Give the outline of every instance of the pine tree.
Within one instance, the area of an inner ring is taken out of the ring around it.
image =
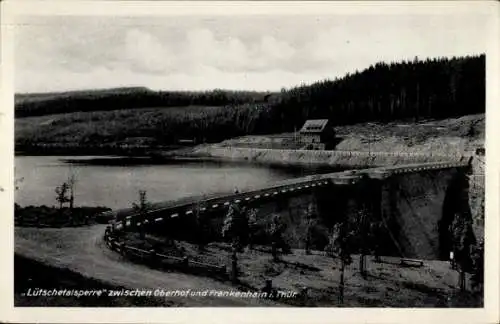
[[[242,207],[235,203],[232,203],[229,207],[225,217],[223,226],[222,231],[223,237],[230,240],[233,245],[239,251],[241,251],[248,241],[248,220],[247,215],[246,208]]]
[[[356,232],[357,240],[360,244],[359,249],[360,249],[359,268],[360,273],[364,279],[366,276],[366,256],[368,252],[368,248],[367,244],[369,241],[370,229],[370,225],[368,217],[368,212],[365,207],[360,209],[356,211],[356,221],[358,225]]]
[[[305,235],[305,253],[310,255],[310,251],[313,231],[315,223],[315,220],[317,216],[317,211],[315,202],[311,202],[308,206],[306,213],[305,222],[306,222]]]
[[[272,222],[270,228],[270,233],[272,248],[272,255],[273,261],[278,261],[279,259],[278,251],[278,247],[281,247],[282,253],[287,251],[283,251],[284,243],[283,234],[286,228],[286,226],[283,221],[279,214],[274,214],[272,217]]]
[[[458,266],[459,276],[459,287],[463,292],[466,288],[466,281],[465,272],[469,269],[471,261],[470,251],[471,245],[469,234],[469,229],[470,225],[468,221],[459,213],[455,213],[451,226],[451,230],[453,246],[454,255]]]
[[[240,207],[237,203],[232,203],[229,207],[225,217],[222,229],[222,237],[231,241],[231,266],[232,270],[231,273],[233,282],[237,281],[238,268],[237,261],[237,252],[242,250],[247,241],[248,233],[248,221],[245,209]]]
[[[341,266],[341,271],[339,291],[339,303],[343,304],[344,300],[345,276],[345,267],[352,263],[352,259],[351,255],[353,252],[352,248],[354,243],[355,233],[351,228],[350,224],[346,221],[335,224],[330,237],[329,242],[325,249],[329,255],[340,260]]]
[[[195,220],[196,224],[197,234],[198,249],[200,252],[205,250],[205,247],[207,243],[207,232],[206,234],[207,228],[208,222],[209,222],[207,214],[202,211],[203,210],[204,210],[201,205],[198,205],[195,209]]]
[[[471,257],[472,257],[472,273],[471,280],[473,289],[479,292],[483,293],[484,275],[484,242],[482,241],[474,245]]]
[[[368,238],[367,240],[370,247],[370,252],[373,253],[373,254],[375,258],[375,262],[381,262],[381,248],[382,246],[381,241],[383,233],[383,224],[381,220],[372,220],[369,225],[369,231]]]

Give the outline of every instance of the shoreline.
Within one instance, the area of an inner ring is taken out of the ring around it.
[[[15,155],[15,157],[60,157],[62,162],[75,165],[120,166],[147,165],[168,165],[187,164],[191,163],[196,164],[200,163],[217,164],[229,164],[246,166],[250,165],[274,168],[309,168],[315,170],[320,169],[339,170],[352,169],[349,167],[319,163],[317,164],[313,163],[307,164],[282,161],[250,161],[246,159],[234,159],[225,157],[211,156],[169,156],[158,158],[159,157],[141,156],[97,155],[93,155],[89,158],[83,158],[89,155],[71,155],[72,158],[65,158],[69,155]],[[80,160],[78,157],[82,157]]]
[[[196,148],[197,149],[187,155],[175,156],[171,156],[175,159],[189,158],[214,159],[221,161],[245,161],[254,164],[276,164],[286,166],[321,166],[328,167],[363,168],[405,164],[423,163],[432,162],[448,162],[461,161],[464,159],[469,159],[474,156],[474,152],[458,152],[455,154],[435,154],[432,152],[428,153],[416,150],[407,152],[396,152],[394,151],[386,152],[324,150],[271,149],[213,145]]]
[[[75,158],[63,159],[65,163],[96,165],[125,165],[195,163],[203,162],[212,163],[231,163],[259,165],[273,167],[292,167],[361,168],[402,164],[451,161],[455,161],[472,158],[476,155],[472,152],[458,152],[454,154],[440,154],[428,153],[417,150],[402,152],[386,152],[323,150],[271,149],[247,147],[228,146],[217,144],[206,144],[178,150],[158,151],[139,154],[131,154],[131,152],[99,152],[84,150],[84,152],[80,151],[76,155],[73,149],[40,152],[26,151],[16,151],[14,157],[33,156],[78,157],[92,156],[90,159],[81,159]]]

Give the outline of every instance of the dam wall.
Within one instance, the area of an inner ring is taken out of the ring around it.
[[[450,237],[448,229],[452,219],[457,213],[465,217],[471,217],[468,196],[468,179],[466,173],[469,169],[467,163],[439,162],[346,171],[287,180],[265,188],[154,210],[147,213],[145,219],[139,215],[129,215],[118,221],[115,228],[134,231],[145,225],[148,232],[164,235],[177,239],[197,240],[203,234],[211,241],[222,239],[221,234],[224,219],[230,205],[235,204],[255,213],[255,243],[269,244],[269,229],[274,215],[279,214],[286,226],[284,240],[293,248],[304,248],[310,236],[309,247],[322,251],[328,242],[334,224],[348,218],[353,219],[359,215],[359,211],[362,207],[369,218],[383,224],[377,238],[385,255],[390,255],[426,259],[446,259],[450,248]]]
[[[431,153],[427,154],[406,152],[365,152],[326,150],[300,150],[276,149],[226,147],[213,145],[201,147],[190,154],[195,155],[229,160],[250,161],[254,163],[294,165],[342,166],[347,167],[372,167],[434,162],[457,162],[468,158],[469,155],[465,156],[458,153],[455,155],[443,155]]]
[[[463,200],[460,196],[460,190],[465,190],[465,183],[459,181],[464,178],[464,174],[457,168],[445,169],[391,176],[383,181],[381,188],[381,215],[390,228],[400,254],[409,257],[428,259],[447,259],[451,248],[448,228],[456,212],[470,218],[470,211],[467,200]]]

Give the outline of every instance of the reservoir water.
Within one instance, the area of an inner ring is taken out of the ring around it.
[[[139,190],[146,190],[148,201],[158,202],[183,198],[191,196],[207,195],[217,193],[231,192],[236,188],[241,191],[278,181],[316,173],[334,172],[340,170],[331,168],[310,168],[274,167],[244,163],[232,163],[208,161],[181,161],[152,164],[147,162],[133,163],[110,157],[28,156],[15,156],[15,179],[24,179],[17,184],[19,188],[15,194],[15,201],[22,206],[33,205],[56,205],[56,197],[55,188],[63,183],[72,174],[76,177],[75,206],[106,206],[114,209],[130,207],[132,202],[137,200]]]

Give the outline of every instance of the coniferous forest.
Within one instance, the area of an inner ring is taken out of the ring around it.
[[[357,72],[336,80],[319,82],[309,86],[297,87],[282,93],[282,100],[274,109],[276,115],[280,116],[285,129],[290,129],[291,125],[306,118],[316,117],[329,118],[336,124],[341,125],[369,121],[389,121],[402,119],[437,118],[444,118],[485,112],[485,55],[476,57],[432,59],[428,60],[386,64],[378,63],[361,72]]]
[[[204,92],[184,92],[154,91],[144,88],[128,88],[45,94],[26,94],[16,95],[15,114],[16,118],[75,112],[101,112],[89,115],[88,120],[93,122],[91,129],[80,129],[82,135],[77,139],[73,133],[71,139],[88,143],[118,141],[131,136],[153,137],[159,144],[173,143],[179,138],[195,138],[200,141],[211,142],[248,134],[265,134],[292,131],[302,125],[305,120],[315,118],[329,118],[334,125],[344,125],[368,121],[383,122],[398,120],[416,120],[431,118],[439,119],[485,112],[485,54],[478,56],[439,58],[388,63],[378,63],[360,71],[332,80],[327,80],[274,92],[251,92],[216,90]],[[22,134],[16,133],[16,143],[21,144],[35,141],[52,142],[66,142],[59,131],[56,139],[52,133],[53,126],[44,130],[39,127]],[[76,118],[70,114],[58,121],[62,124],[69,124],[73,121],[84,122],[86,117],[81,114]],[[100,119],[103,123],[102,127],[97,126]],[[109,118],[114,118],[114,122],[109,124]],[[128,117],[120,120],[120,116]]]

